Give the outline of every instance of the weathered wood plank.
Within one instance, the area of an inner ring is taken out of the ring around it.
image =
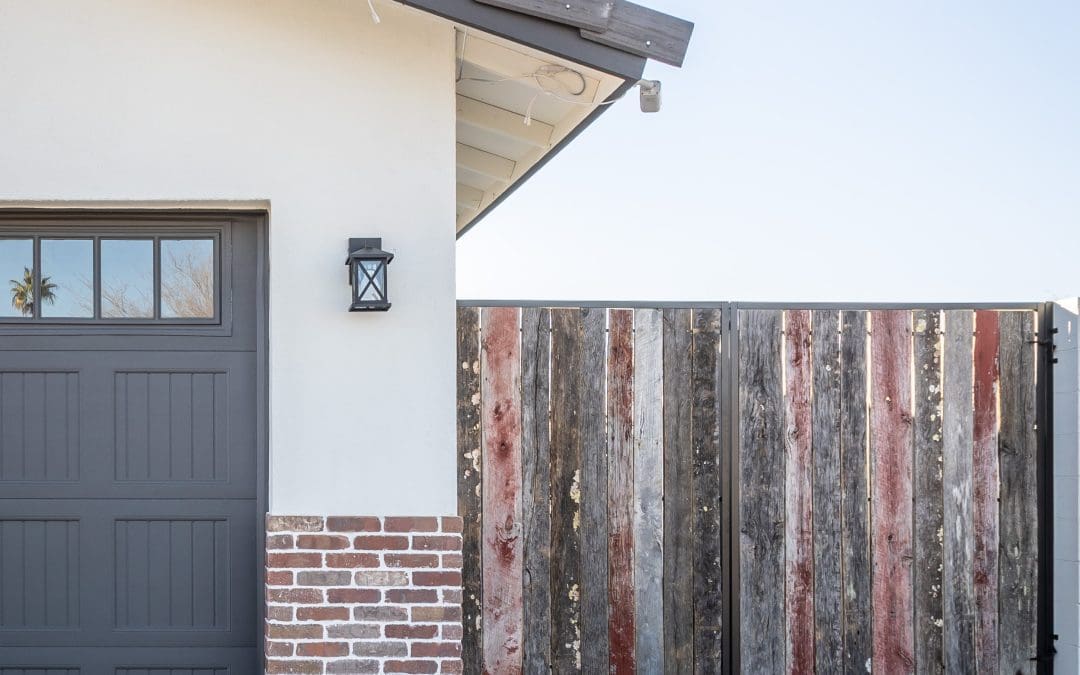
[[[785,518],[782,359],[781,331],[782,313],[774,310],[747,310],[739,312],[739,448],[740,496],[738,508],[740,541],[740,603],[741,669],[749,673],[779,673],[785,670],[785,604],[783,579]]]
[[[943,565],[942,569],[944,672],[957,673],[973,670],[975,662],[974,641],[974,592],[972,490],[973,347],[973,313],[969,310],[952,310],[945,315],[943,402]]]
[[[693,672],[693,537],[693,515],[691,419],[691,385],[692,311],[685,309],[664,309],[663,314],[663,352],[664,370],[663,387],[664,409],[663,430],[664,440],[664,567],[663,578],[664,600],[664,648],[666,672],[681,675]]]
[[[609,629],[609,673],[630,675],[636,672],[635,642],[634,571],[634,369],[634,314],[632,310],[610,310],[609,315],[609,335],[607,357],[607,415],[608,421],[607,484]]]
[[[551,529],[550,498],[551,487],[550,472],[549,400],[550,378],[550,311],[545,308],[528,307],[522,310],[522,480],[524,489],[522,503],[524,564],[523,575],[523,612],[524,616],[523,669],[526,674],[547,675],[550,671],[551,612],[550,589],[550,552]]]
[[[608,462],[604,403],[606,310],[597,308],[581,309],[583,326],[583,353],[581,413],[582,466],[581,475],[581,521],[580,526],[582,558],[581,597],[581,669],[585,672],[601,672],[608,666],[608,566],[607,562],[608,530],[607,508]]]
[[[558,0],[475,0],[481,3],[551,20],[568,25],[600,31],[606,30],[609,21],[613,3],[609,0]]]
[[[517,673],[521,671],[522,614],[521,475],[520,322],[519,309],[512,308],[485,308],[482,312],[482,359],[481,363],[483,448],[483,541],[482,545],[483,577],[483,667],[486,672]]]
[[[885,673],[913,672],[914,652],[912,581],[913,536],[912,527],[912,439],[910,311],[874,311],[871,315],[871,396],[870,427],[872,508],[873,610],[873,671]]]
[[[941,673],[944,667],[943,646],[943,603],[941,594],[943,558],[943,512],[942,471],[943,465],[941,312],[921,310],[913,313],[914,331],[913,343],[915,372],[913,397],[914,469],[914,539],[915,551],[914,570],[915,656],[916,670],[921,673]]]
[[[682,65],[694,27],[692,23],[625,0],[618,0],[615,4],[606,30],[602,32],[582,28],[581,33],[586,39],[675,66]]]
[[[694,578],[694,653],[695,673],[720,672],[722,651],[722,619],[724,604],[722,581],[722,514],[720,500],[720,425],[718,401],[721,318],[720,309],[694,310],[694,323],[692,357],[692,386],[691,439],[693,450]]]
[[[872,596],[870,544],[869,485],[867,410],[868,381],[867,342],[867,313],[862,311],[844,311],[841,316],[842,333],[841,338],[841,547],[843,578],[843,672],[850,674],[868,672],[871,666],[872,650],[871,602]]]
[[[477,673],[482,670],[482,599],[481,520],[483,509],[481,492],[482,462],[480,351],[480,310],[476,308],[458,308],[457,314],[457,422],[458,514],[463,518],[462,549],[463,562],[462,577],[463,591],[462,608],[463,624],[462,659],[464,672]]]
[[[582,374],[584,361],[583,329],[581,311],[576,309],[555,309],[551,311],[552,335],[551,408],[551,493],[552,497],[551,528],[551,658],[553,672],[571,672],[581,668],[581,604],[582,556],[580,532],[581,524],[581,484],[582,450],[581,432]]]
[[[664,426],[663,315],[660,310],[637,310],[635,314],[634,357],[634,419],[635,423],[634,464],[634,564],[636,628],[636,656],[638,671],[642,673],[664,673],[663,575],[664,495],[663,430]]]
[[[812,413],[811,312],[806,310],[792,310],[785,313],[784,345],[785,389],[784,393],[785,445],[785,547],[786,653],[787,673],[812,673],[814,669],[814,568],[813,551],[814,537],[813,506]]]
[[[839,311],[813,311],[812,354],[813,399],[812,404],[812,471],[814,604],[814,664],[817,673],[836,673],[841,671],[843,656],[842,572],[841,497],[841,402],[842,395]]]
[[[1034,314],[1029,311],[999,313],[1000,333],[999,357],[1000,373],[1000,408],[1001,412],[999,446],[1000,470],[1000,574],[999,581],[1000,673],[1036,673],[1037,640],[1038,540],[1038,464],[1036,429],[1035,344]]]
[[[999,534],[998,505],[999,475],[998,439],[999,329],[998,313],[993,311],[978,311],[975,315],[973,404],[973,496],[974,550],[973,577],[976,619],[975,624],[975,670],[981,673],[998,672],[998,550]]]

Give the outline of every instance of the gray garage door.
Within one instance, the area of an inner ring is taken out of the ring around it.
[[[208,217],[117,219],[104,216],[6,217],[0,227],[0,675],[59,673],[68,675],[238,675],[258,672],[261,520],[257,515],[262,500],[259,425],[262,303],[261,270],[262,231],[255,219],[218,220]]]

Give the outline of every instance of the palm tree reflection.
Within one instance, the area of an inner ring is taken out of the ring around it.
[[[12,296],[12,306],[24,316],[33,316],[35,309],[33,270],[29,268],[24,268],[24,275],[21,281],[14,279],[10,280]],[[43,301],[51,304],[55,304],[55,292],[57,285],[51,282],[49,277],[42,277],[40,287],[40,294]]]

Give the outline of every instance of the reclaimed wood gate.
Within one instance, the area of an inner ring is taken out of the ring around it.
[[[464,664],[466,673],[902,672],[1047,672],[1050,586],[1047,427],[1048,351],[1038,348],[1050,331],[1036,305],[999,308],[782,308],[724,305],[667,308],[461,306],[458,315],[459,512],[464,518]]]

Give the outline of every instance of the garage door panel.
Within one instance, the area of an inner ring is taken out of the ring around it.
[[[166,647],[100,648],[72,648],[58,647],[45,652],[38,648],[0,647],[0,663],[19,664],[10,666],[0,666],[0,675],[253,675],[261,671],[251,648],[204,647],[199,649]]]
[[[0,481],[38,481],[59,482],[79,480],[80,454],[79,397],[80,380],[78,371],[42,370],[17,370],[0,372]]]

